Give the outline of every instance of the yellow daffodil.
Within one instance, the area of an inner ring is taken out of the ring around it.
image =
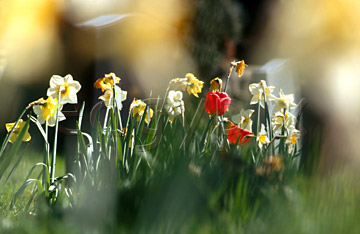
[[[242,77],[244,71],[246,66],[247,66],[244,61],[245,60],[240,60],[242,61],[234,62],[236,61],[231,62],[232,67],[235,67],[235,71],[236,71],[239,78]]]
[[[14,129],[9,139],[10,144],[11,143],[14,143],[22,130],[24,127],[26,123],[21,119],[20,119]],[[29,133],[28,134],[28,129],[27,129],[25,134],[22,140],[26,142],[31,140],[31,137]],[[13,128],[16,122],[12,123],[6,123],[6,128],[9,133]]]
[[[267,136],[267,132],[266,132],[264,124],[261,124],[261,129],[257,136],[258,145],[261,150],[264,144],[268,144],[270,142]]]
[[[130,112],[132,112],[133,117],[138,116],[137,119],[137,121],[140,121],[140,119],[143,115],[145,111],[146,107],[146,103],[139,99],[138,100],[134,99],[130,106]],[[152,117],[153,117],[153,110],[150,108],[148,108],[146,112],[147,112],[145,118],[145,122],[148,123],[150,122]]]
[[[265,108],[264,107],[266,101],[267,103],[271,100],[275,100],[276,97],[272,94],[272,93],[275,88],[274,86],[267,86],[266,82],[263,80],[262,80],[258,83],[254,83],[249,85],[249,88],[250,92],[253,96],[250,102],[251,105],[260,102],[261,107]]]
[[[203,85],[204,82],[199,80],[191,73],[188,73],[185,75],[185,79],[186,77],[188,83],[187,90],[187,91],[189,95],[193,94],[196,97],[198,97],[198,93],[202,93],[201,92]]]
[[[290,129],[295,128],[295,116],[291,113],[288,111],[285,112],[285,120],[284,117],[284,113],[279,111],[275,113],[273,118],[272,119],[273,130],[276,134],[276,132],[281,132],[281,130],[284,122],[285,125],[284,126],[286,130]]]
[[[183,91],[187,90],[187,91],[189,95],[193,94],[194,96],[198,97],[198,93],[202,93],[201,92],[203,85],[204,82],[199,80],[191,73],[187,73],[185,76],[185,78],[175,78],[170,81],[168,89],[170,90],[179,91]]]
[[[222,88],[222,80],[218,77],[214,78],[214,79],[210,81],[210,91],[213,92],[221,92]]]
[[[103,93],[106,90],[112,90],[114,85],[120,82],[121,79],[118,77],[113,73],[108,73],[110,74],[105,74],[105,77],[97,79],[95,83],[94,82],[94,87],[98,89],[101,89]]]
[[[291,129],[285,141],[285,144],[289,145],[288,146],[288,151],[290,154],[293,150],[293,149],[297,142],[300,137],[300,131],[294,128],[292,129]]]
[[[235,123],[239,123],[238,124],[239,127],[248,131],[252,132],[252,126],[253,120],[252,122],[251,117],[254,112],[254,110],[250,109],[247,110],[241,109],[240,113],[232,117],[232,121]]]
[[[181,91],[178,91],[170,90],[167,98],[167,102],[164,108],[167,112],[169,116],[169,122],[171,122],[172,123],[175,117],[184,113],[185,109],[184,107],[184,103],[182,99],[183,97],[183,95]]]
[[[42,99],[37,100],[39,104],[33,106],[34,113],[38,116],[37,117],[38,121],[42,124],[46,121],[48,121],[48,125],[52,127],[53,126],[55,125],[56,119],[56,112],[58,108],[58,101],[55,97],[55,99],[50,96],[45,100],[41,101],[43,102],[38,101]],[[66,119],[62,112],[59,110],[59,114],[58,118],[60,122],[61,121]],[[61,110],[62,106],[61,105],[60,110]]]
[[[274,104],[274,109],[275,113],[277,111],[289,110],[294,108],[297,107],[297,104],[294,103],[294,94],[290,94],[286,95],[284,94],[282,89],[280,89],[279,96],[279,98],[274,99],[275,101],[274,100],[275,106]]]
[[[77,92],[80,90],[81,86],[79,82],[78,81],[74,81],[72,76],[69,74],[64,77],[59,76],[57,75],[53,75],[50,80],[50,87],[47,91],[47,96],[51,96],[54,98],[58,98],[58,93],[60,92],[61,93],[60,100],[60,105],[67,104],[65,103],[70,103],[74,104],[77,103]]]
[[[127,91],[125,91],[121,90],[118,86],[115,86],[115,106],[117,106],[119,110],[121,110],[123,106],[122,107],[122,102],[126,100],[127,96]],[[111,89],[108,90],[107,89],[103,95],[98,98],[101,100],[103,100],[107,108],[108,107],[112,107],[113,94],[113,90]]]

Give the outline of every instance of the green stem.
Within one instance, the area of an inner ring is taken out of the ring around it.
[[[261,107],[260,103],[260,99],[259,98],[257,113],[258,114],[257,117],[257,126],[256,135],[257,137],[259,133],[260,123],[260,114],[261,108],[259,107]]]
[[[51,163],[50,179],[51,178],[50,184],[53,184],[55,180],[55,171],[56,159],[57,145],[58,127],[58,119],[60,110],[61,96],[61,91],[59,88],[58,99],[58,107],[56,112],[55,129],[54,142],[52,158]]]
[[[48,121],[46,121],[45,124],[45,150],[44,154],[43,163],[47,166],[48,166],[49,158],[49,152],[48,135]],[[47,170],[46,172],[47,168],[45,167],[43,167],[43,187],[46,191],[47,187],[47,182],[46,184],[47,178],[46,180]]]

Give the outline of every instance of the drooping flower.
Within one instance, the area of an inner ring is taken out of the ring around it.
[[[275,98],[274,100],[275,106],[274,104],[274,109],[275,113],[277,111],[289,110],[294,108],[297,107],[297,104],[294,103],[294,94],[290,94],[286,95],[284,94],[282,89],[280,89],[279,94],[279,98]]]
[[[284,113],[280,111],[279,111],[275,113],[273,119],[272,117],[272,122],[273,130],[275,133],[279,131],[280,133],[284,123],[284,127],[286,130],[290,129],[295,128],[295,117],[291,112],[287,111],[285,113],[285,120],[284,117]]]
[[[285,139],[285,144],[289,145],[288,146],[288,151],[290,154],[293,150],[293,149],[297,142],[300,137],[300,131],[294,128],[292,129],[291,129],[287,136],[286,141]]]
[[[139,99],[138,100],[134,99],[130,106],[130,111],[134,118],[137,114],[137,121],[140,121],[141,118],[144,114],[146,107],[146,103]],[[153,110],[149,107],[146,112],[147,112],[145,116],[145,122],[148,123],[150,122],[152,117],[153,117]]]
[[[122,103],[122,102],[126,100],[127,96],[127,91],[125,91],[121,90],[118,86],[115,85],[115,106],[118,107],[119,110],[121,110],[123,106]],[[108,90],[107,89],[103,95],[99,97],[99,99],[104,101],[105,106],[111,108],[113,103],[113,90],[111,89]]]
[[[15,122],[13,123],[6,123],[5,127],[6,125],[7,132],[11,132],[10,131],[14,128],[13,132],[12,133],[9,139],[10,144],[11,143],[14,143],[22,130],[24,127],[26,123],[21,119],[20,119],[14,129]],[[24,136],[22,140],[23,141],[27,142],[31,140],[31,137],[27,129]],[[30,126],[26,127],[29,128],[29,127]]]
[[[191,73],[188,73],[185,75],[185,79],[186,77],[188,83],[187,90],[187,91],[189,95],[193,94],[196,97],[198,97],[198,93],[202,93],[201,92],[203,85],[204,82],[199,80]]]
[[[261,124],[261,129],[257,136],[258,145],[261,150],[264,144],[268,144],[270,142],[267,136],[267,132],[266,132],[264,124]]]
[[[267,102],[267,104],[270,100],[274,100],[276,98],[272,93],[275,88],[274,86],[267,86],[266,82],[263,80],[262,80],[258,83],[254,83],[249,85],[249,88],[250,92],[253,96],[250,102],[251,105],[260,102],[261,107],[264,108],[265,106],[265,102]]]
[[[210,91],[213,92],[221,92],[222,88],[222,80],[218,77],[214,78],[214,79],[210,81]]]
[[[94,82],[94,87],[98,89],[101,89],[103,93],[106,90],[112,90],[114,85],[120,82],[121,79],[114,74],[116,73],[108,73],[110,74],[105,74],[105,77],[97,79],[95,83]]]
[[[39,104],[33,106],[34,113],[37,115],[37,118],[41,125],[47,121],[49,126],[54,126],[56,121],[56,113],[59,106],[58,104],[58,100],[57,99],[50,96],[45,100],[41,101],[37,100]],[[59,115],[58,117],[59,121],[65,120],[66,119],[64,115],[61,111],[59,111]],[[60,110],[63,109],[61,105]]]
[[[205,111],[209,114],[213,116],[222,116],[227,111],[229,106],[231,102],[231,98],[224,92],[208,92],[204,105],[205,105]]]
[[[236,71],[239,78],[242,77],[244,71],[246,66],[247,66],[244,61],[245,60],[240,60],[242,61],[234,62],[236,61],[231,62],[231,64],[234,68],[235,66],[235,71]]]
[[[61,93],[60,98],[60,105],[65,105],[63,104],[69,103],[73,104],[77,103],[77,92],[80,90],[81,86],[79,82],[78,81],[74,81],[72,76],[69,74],[64,77],[59,76],[57,75],[53,75],[50,80],[50,87],[47,91],[47,96],[51,96],[54,98],[58,98],[59,91]]]
[[[176,91],[172,90],[168,92],[167,102],[164,108],[167,112],[169,116],[169,122],[171,122],[172,123],[175,117],[184,113],[185,109],[183,99],[182,101],[183,95],[181,91]]]
[[[252,130],[252,126],[253,120],[252,122],[251,117],[254,112],[254,110],[250,109],[247,110],[241,109],[240,113],[236,115],[235,114],[232,118],[233,123],[234,122],[239,124],[237,125],[241,128],[251,132]]]
[[[251,132],[241,128],[234,124],[229,128],[228,135],[228,139],[230,144],[238,144],[243,145],[250,141],[252,139],[250,138],[245,136],[251,136],[254,134]]]

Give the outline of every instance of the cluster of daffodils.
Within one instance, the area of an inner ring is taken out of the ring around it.
[[[50,80],[50,86],[47,91],[47,99],[41,98],[29,104],[26,109],[30,109],[32,107],[35,114],[39,123],[42,124],[46,123],[46,125],[51,127],[55,126],[57,121],[61,121],[66,119],[64,115],[61,111],[64,105],[68,103],[74,104],[77,103],[77,93],[81,88],[80,82],[73,80],[72,76],[69,74],[64,77],[53,75]],[[9,133],[14,127],[13,132],[9,140],[12,144],[16,139],[18,134],[22,129],[24,127],[24,123],[22,119],[20,119],[17,124],[11,123],[6,124],[6,128]],[[22,141],[29,141],[31,138],[27,131]]]
[[[182,92],[186,90],[189,95],[193,95],[198,98],[198,95],[202,90],[204,82],[199,80],[191,73],[187,73],[184,78],[174,78],[169,82],[168,91],[166,99],[166,103],[164,107],[166,112],[167,112],[169,117],[168,119],[171,124],[176,116],[184,116],[185,108],[183,98],[183,94]]]
[[[271,116],[271,126],[262,123],[259,130],[256,135],[257,144],[260,149],[265,145],[269,144],[274,137],[282,138],[286,137],[285,143],[288,147],[288,152],[292,153],[295,146],[300,135],[300,131],[295,128],[295,116],[290,111],[298,106],[294,102],[294,95],[292,94],[285,95],[281,88],[278,97],[272,94],[275,88],[274,86],[268,86],[264,80],[262,80],[258,83],[250,84],[249,89],[250,93],[253,95],[250,103],[251,105],[258,104],[260,111],[260,107],[265,109],[265,111],[269,111],[269,107],[272,103],[273,108],[273,112]],[[246,111],[242,109],[239,114],[232,117],[232,121],[241,129],[252,132],[252,123],[251,116],[255,111],[250,109]]]
[[[117,107],[120,111],[122,108],[122,102],[126,100],[127,96],[127,92],[120,89],[121,88],[115,84],[117,84],[122,80],[113,73],[108,73],[110,74],[105,74],[105,77],[97,79],[95,83],[94,82],[94,87],[98,89],[101,89],[104,94],[98,98],[102,100],[107,108]]]

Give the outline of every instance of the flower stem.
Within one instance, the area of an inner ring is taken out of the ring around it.
[[[58,107],[56,112],[55,129],[54,141],[52,158],[51,159],[51,167],[50,176],[51,180],[50,182],[51,186],[54,182],[55,180],[55,170],[56,160],[57,144],[58,126],[58,119],[60,110],[61,88],[58,93]]]

